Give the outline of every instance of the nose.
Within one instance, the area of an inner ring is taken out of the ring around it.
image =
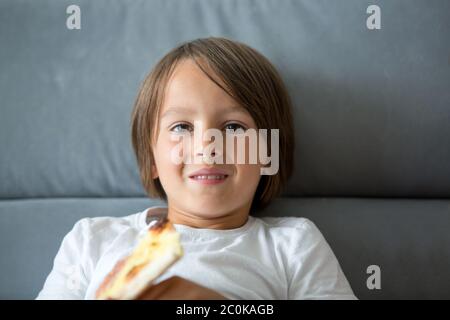
[[[199,139],[198,144],[194,144],[194,147],[196,147],[195,153],[196,157],[202,157],[200,158],[209,157],[214,157],[219,154],[217,148],[213,145],[214,141],[214,139],[209,139],[203,140],[203,134],[201,134],[201,142]]]
[[[194,154],[196,159],[205,162],[211,162],[216,157],[220,156],[223,153],[218,148],[216,139],[221,139],[223,148],[223,138],[221,134],[220,138],[217,134],[221,131],[208,131],[216,128],[209,126],[204,126],[200,125],[197,129],[197,127],[194,128],[195,141],[194,142]]]

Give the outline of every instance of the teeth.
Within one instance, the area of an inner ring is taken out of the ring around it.
[[[226,177],[223,175],[201,175],[199,176],[194,176],[194,179],[199,180],[206,180],[204,179],[213,180],[218,180],[223,179]]]

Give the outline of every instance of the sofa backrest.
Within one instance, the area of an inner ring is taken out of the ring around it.
[[[141,81],[156,62],[168,51],[183,41],[205,36],[224,36],[247,43],[267,56],[281,72],[293,99],[296,134],[295,172],[284,195],[292,196],[444,197],[450,197],[450,116],[449,21],[450,3],[444,0],[432,2],[402,0],[392,1],[211,1],[201,0],[187,1],[81,0],[77,2],[81,10],[81,30],[68,30],[66,24],[68,3],[48,0],[19,2],[7,0],[0,3],[0,84],[1,96],[0,137],[1,155],[0,178],[0,198],[80,196],[144,196],[131,147],[129,125],[131,109]],[[369,30],[367,7],[377,4],[381,11],[381,29]]]

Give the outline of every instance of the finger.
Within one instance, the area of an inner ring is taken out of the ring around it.
[[[154,300],[158,299],[166,293],[172,287],[171,283],[168,279],[155,284],[151,285],[146,288],[142,294],[138,296],[137,300]]]

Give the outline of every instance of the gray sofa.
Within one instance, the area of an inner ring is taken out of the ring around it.
[[[76,221],[84,217],[129,215],[162,201],[146,198],[139,180],[135,159],[131,149],[129,123],[131,108],[140,83],[148,71],[161,56],[182,41],[207,36],[224,36],[247,43],[265,54],[282,73],[295,104],[296,148],[295,173],[283,195],[261,214],[267,216],[304,216],[315,222],[333,249],[357,296],[362,299],[450,298],[450,40],[450,1],[362,1],[358,0],[252,1],[162,0],[156,1],[117,0],[73,1],[81,7],[81,30],[69,30],[66,26],[66,7],[73,2],[48,0],[32,1],[2,0],[0,8],[0,299],[33,299],[42,287],[62,239]],[[366,25],[367,6],[377,4],[381,10],[381,29],[369,30]],[[381,268],[381,289],[370,290],[366,284],[370,264]]]

